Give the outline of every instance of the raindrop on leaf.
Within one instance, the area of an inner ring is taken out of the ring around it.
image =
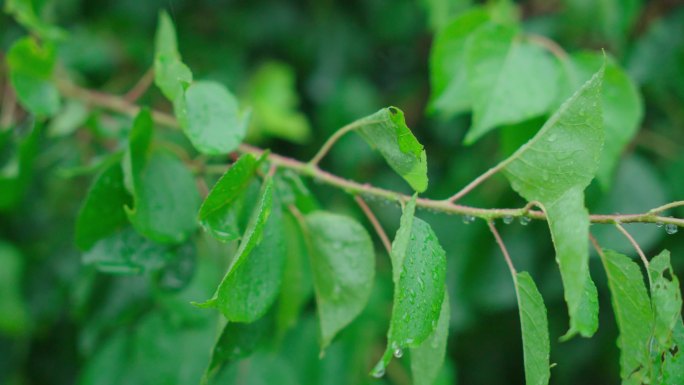
[[[665,229],[666,233],[671,235],[676,233],[678,232],[678,228],[677,225],[673,224],[667,224],[666,226],[665,224]]]

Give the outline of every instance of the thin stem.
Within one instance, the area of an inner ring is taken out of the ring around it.
[[[360,126],[364,124],[373,123],[373,121],[369,122],[360,121],[356,121],[351,123],[344,126],[338,130],[331,136],[328,139],[321,147],[315,155],[308,163],[313,166],[316,166],[327,154],[337,141],[347,133],[352,131]]]
[[[491,168],[481,175],[476,178],[463,188],[459,191],[446,200],[452,204],[467,194],[476,187],[490,177],[495,174],[506,166],[506,163],[502,162]]]
[[[403,204],[411,199],[411,196],[376,187],[366,183],[361,183],[343,178],[325,171],[314,165],[272,153],[268,155],[268,161],[277,165],[282,168],[289,169],[305,177],[309,177],[322,183],[337,187],[350,194],[355,195],[370,196]],[[544,212],[537,210],[532,210],[528,207],[507,209],[485,209],[455,204],[452,200],[437,200],[422,198],[418,198],[415,204],[419,207],[450,214],[468,215],[487,220],[502,218],[507,216],[516,217],[526,216],[533,219],[546,220],[546,216]],[[91,91],[71,84],[62,82],[57,85],[64,96],[80,100],[93,106],[104,108],[126,115],[135,116],[140,108],[118,97],[98,92]],[[595,223],[612,224],[616,222],[625,223],[654,223],[673,224],[684,228],[684,219],[660,216],[651,212],[637,214],[603,215],[590,215],[590,222]],[[156,123],[163,126],[178,128],[178,124],[173,116],[162,112],[154,111],[153,118]],[[468,191],[507,165],[504,161],[470,183],[464,190]],[[250,153],[259,157],[265,150],[246,144],[241,144],[236,151],[243,153]],[[220,166],[211,165],[212,169]],[[653,210],[661,209],[662,206]]]
[[[514,281],[518,280],[517,279],[517,272],[513,264],[510,256],[500,235],[497,230],[493,221],[489,220],[488,223],[489,228],[495,239],[504,256],[505,260],[507,264]]]
[[[530,42],[546,49],[559,59],[562,61],[568,60],[568,55],[566,51],[559,45],[554,41],[542,35],[534,34],[528,34],[524,37]]]
[[[125,94],[124,99],[129,102],[132,103],[139,99],[148,90],[154,79],[154,68],[150,67],[132,88]]]
[[[391,252],[391,244],[387,235],[379,222],[377,218],[361,196],[357,195],[354,198],[357,203],[373,226],[378,236],[382,242],[388,254],[392,253]]]
[[[614,222],[616,227],[630,242],[637,252],[647,270],[648,270],[650,264],[644,253],[636,241],[619,222]]]
[[[590,241],[594,248],[597,252],[602,260],[605,260],[605,256],[603,250],[598,243],[595,237],[590,232],[589,237]]]
[[[684,201],[675,201],[670,203],[657,207],[653,209],[649,210],[649,213],[654,214],[658,214],[668,209],[677,207],[684,206]]]

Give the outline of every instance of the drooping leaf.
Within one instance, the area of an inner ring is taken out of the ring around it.
[[[430,54],[430,68],[431,98],[429,110],[448,117],[470,109],[471,103],[468,87],[468,80],[465,56],[465,50],[466,44],[473,31],[486,24],[489,19],[489,14],[485,9],[475,7],[463,13],[451,21],[436,34]]]
[[[13,335],[20,334],[27,330],[29,318],[25,301],[22,297],[21,289],[23,279],[22,277],[24,269],[24,258],[16,248],[10,244],[0,240],[0,275],[0,313],[3,315],[0,318],[0,334]]]
[[[583,52],[571,56],[565,66],[567,81],[569,86],[567,91],[563,93],[566,98],[586,81],[606,62],[601,101],[602,105],[605,137],[610,139],[605,141],[600,163],[596,176],[600,183],[606,188],[610,186],[615,167],[626,145],[632,140],[638,129],[643,116],[643,102],[638,89],[632,80],[614,60],[610,59],[606,61],[601,53]]]
[[[477,29],[469,39],[465,51],[469,93],[473,111],[473,123],[464,141],[469,145],[494,128],[499,125],[517,123],[547,113],[552,107],[552,97],[557,91],[556,81],[557,71],[552,58],[542,48],[520,40],[518,28],[513,26],[490,24]]]
[[[404,114],[401,110],[395,107],[389,107],[380,110],[373,114],[355,122],[356,130],[371,147],[378,150],[385,159],[390,167],[409,183],[413,189],[419,192],[426,191],[428,184],[426,155],[424,148],[417,140],[405,123]]]
[[[664,250],[651,260],[649,266],[648,273],[650,277],[651,286],[650,290],[654,319],[654,336],[662,348],[666,349],[670,347],[672,340],[673,331],[677,323],[681,322],[682,312],[682,297],[678,279],[672,269],[670,262],[670,251]]]
[[[642,379],[649,364],[649,348],[651,337],[653,321],[653,315],[650,302],[641,271],[638,265],[628,257],[611,250],[604,250],[604,257],[602,261],[608,278],[608,282],[611,293],[611,301],[619,331],[618,344],[620,355],[621,378],[626,381],[638,380]]]
[[[598,304],[596,290],[589,274],[588,263],[588,232],[589,222],[588,213],[584,206],[584,190],[593,178],[599,164],[604,135],[602,127],[601,102],[602,68],[554,113],[535,136],[500,164],[513,189],[527,200],[540,202],[547,216],[556,252],[556,259],[560,267],[570,318],[570,329],[564,338],[568,338],[578,333],[586,337],[593,335],[598,326]]]
[[[151,241],[143,237],[131,228],[126,228],[96,242],[82,257],[83,264],[95,266],[100,271],[109,273],[126,274],[142,274],[161,269],[169,260],[173,259],[173,251],[168,247]]]
[[[283,216],[283,227],[286,251],[282,285],[275,317],[277,333],[282,336],[288,329],[294,325],[302,310],[313,293],[312,279],[310,269],[308,265],[308,252],[302,230],[294,217],[286,212]]]
[[[211,155],[219,155],[226,154],[236,149],[245,138],[249,117],[249,113],[239,111],[237,99],[226,87],[219,83],[211,81],[195,82],[187,89],[183,98],[178,98],[174,104],[176,115],[182,128],[192,143],[200,152]]]
[[[184,91],[192,82],[193,77],[190,69],[182,62],[177,46],[175,29],[172,21],[167,12],[161,12],[159,16],[158,26],[155,38],[155,58],[154,63],[155,79],[155,83],[169,100],[173,101],[182,96]]]
[[[59,39],[65,36],[65,32],[56,26],[52,25],[44,20],[40,17],[41,13],[40,11],[45,2],[39,2],[31,0],[5,0],[5,12],[14,16],[17,22],[32,32],[44,39],[53,40]]]
[[[204,307],[214,307],[220,310],[228,320],[236,322],[253,322],[265,314],[277,297],[281,285],[284,263],[285,253],[282,223],[282,213],[279,205],[273,203],[272,179],[268,178],[264,183],[261,190],[259,200],[253,211],[249,224],[227,272],[212,298],[200,305]]]
[[[373,372],[383,371],[394,353],[398,350],[417,347],[433,333],[438,322],[444,298],[446,274],[446,254],[429,224],[415,217],[415,196],[407,204],[402,215],[400,227],[395,237],[390,254],[393,268],[393,279],[395,286],[393,307],[389,330],[387,351]]]
[[[155,241],[165,243],[180,243],[189,237],[196,227],[196,213],[200,204],[200,198],[192,174],[175,155],[161,150],[153,151],[149,149],[152,138],[152,122],[149,110],[143,109],[136,118],[129,137],[129,147],[124,160],[124,184],[133,198],[133,207],[124,206],[128,217],[136,230],[145,236]]]
[[[76,221],[75,236],[76,245],[83,250],[88,249],[97,241],[111,234],[129,223],[123,206],[130,204],[130,198],[123,183],[123,170],[117,158],[101,172],[93,182],[81,207]]]
[[[49,117],[57,113],[60,107],[60,99],[58,90],[51,81],[52,73],[56,58],[56,51],[54,45],[47,43],[40,45],[34,37],[25,37],[18,40],[12,45],[7,54],[7,62],[9,69],[10,80],[16,92],[18,100],[27,110],[36,115]]]
[[[518,272],[515,277],[515,282],[522,333],[525,369],[526,385],[543,385],[548,384],[550,376],[550,345],[547,312],[542,297],[528,272]]]
[[[299,99],[296,91],[295,74],[292,68],[282,63],[274,62],[269,62],[262,65],[249,81],[249,98],[253,111],[252,127],[249,132],[257,136],[264,134],[281,138],[297,143],[304,143],[308,141],[311,135],[311,128],[305,115],[297,110],[299,103]]]
[[[329,345],[337,333],[357,317],[369,299],[375,271],[373,246],[370,237],[361,224],[347,217],[322,211],[316,211],[305,216],[305,235],[308,245],[320,327],[321,352]]]
[[[449,328],[450,312],[449,302],[447,293],[445,291],[440,314],[435,328],[432,334],[416,347],[410,349],[411,372],[411,376],[415,385],[433,385],[438,377],[445,360]]]
[[[259,164],[256,158],[251,154],[244,154],[232,165],[225,172],[212,188],[208,195],[202,204],[199,211],[199,217],[200,221],[204,220],[213,215],[224,206],[230,205],[240,194],[247,186],[254,175]]]

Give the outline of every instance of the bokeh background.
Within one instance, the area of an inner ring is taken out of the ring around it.
[[[446,119],[426,113],[430,92],[428,56],[435,31],[473,4],[466,0],[231,1],[227,0],[62,0],[44,2],[43,14],[70,33],[59,47],[60,71],[87,86],[112,94],[125,94],[151,66],[154,52],[153,39],[159,10],[166,9],[176,24],[181,54],[197,78],[221,81],[256,111],[248,141],[303,161],[311,157],[327,137],[341,126],[391,104],[404,110],[409,126],[428,152],[430,186],[425,196],[444,199],[505,156],[500,134],[492,133],[470,147],[461,144],[471,120],[468,113]],[[0,319],[0,384],[118,384],[124,371],[143,384],[196,384],[192,375],[175,377],[180,366],[192,373],[207,364],[200,359],[211,348],[211,327],[202,323],[210,314],[187,305],[190,300],[200,300],[196,286],[215,286],[217,275],[197,267],[203,258],[225,258],[229,251],[198,234],[195,249],[178,249],[178,260],[163,273],[189,282],[195,293],[173,287],[158,276],[112,276],[81,265],[81,254],[73,244],[74,221],[100,156],[124,143],[131,119],[66,102],[62,122],[52,121],[43,135],[22,200],[0,212]],[[610,190],[591,185],[586,200],[592,213],[637,213],[684,197],[684,1],[604,0],[518,1],[517,5],[525,30],[552,38],[567,51],[604,49],[626,69],[641,91],[645,114],[638,133],[625,152]],[[514,289],[505,264],[483,221],[465,225],[461,218],[423,211],[417,215],[431,223],[448,255],[448,285],[452,311],[447,363],[439,381],[443,384],[524,384],[521,341]],[[297,324],[282,339],[267,346],[253,358],[228,369],[220,383],[253,384],[410,384],[406,362],[393,365],[382,380],[366,375],[384,348],[392,295],[389,259],[376,241],[378,271],[373,296],[363,315],[341,334],[323,359],[318,359],[314,303],[309,303]],[[567,314],[551,241],[545,223],[515,224],[499,226],[517,267],[532,272],[548,305],[552,344],[552,384],[619,383],[617,336],[604,272],[593,255],[590,266],[600,294],[600,331],[591,339],[576,338],[563,344],[556,341],[568,328]],[[359,137],[347,136],[336,145],[321,167],[341,176],[408,193],[409,189]],[[654,225],[628,225],[629,229],[650,256],[665,248],[672,251],[675,272],[684,277],[684,244],[681,232],[672,236]],[[519,207],[525,203],[497,176],[466,197],[462,202],[481,207]],[[371,228],[349,195],[306,180],[324,208],[355,217]],[[399,208],[382,201],[368,201],[390,236],[398,228]],[[611,226],[594,225],[591,230],[604,246],[636,254]],[[25,31],[4,14],[0,16],[0,50],[4,53]],[[167,112],[171,108],[158,90],[150,89],[139,102]],[[125,359],[129,351],[135,351],[134,360]]]

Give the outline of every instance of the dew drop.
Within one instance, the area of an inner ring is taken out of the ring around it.
[[[393,352],[394,357],[399,358],[401,358],[403,355],[403,350],[400,348],[395,348]]]
[[[512,223],[514,218],[510,215],[507,215],[503,217],[503,223],[508,225]]]
[[[556,135],[554,134],[552,134],[548,136],[547,141],[550,142],[554,142],[556,139]]]
[[[385,368],[383,367],[379,368],[378,368],[373,371],[372,376],[376,378],[380,378],[384,376],[385,372]]]
[[[657,221],[656,224],[657,227],[663,227],[664,223],[661,221]]]
[[[526,216],[521,216],[519,219],[519,223],[524,226],[528,225],[531,221],[531,218],[530,218]]]
[[[678,228],[677,225],[673,224],[667,224],[666,226],[665,224],[665,229],[666,233],[671,235],[676,233],[678,232]]]
[[[474,222],[475,221],[475,217],[471,215],[464,215],[462,218],[464,224],[469,224]]]

